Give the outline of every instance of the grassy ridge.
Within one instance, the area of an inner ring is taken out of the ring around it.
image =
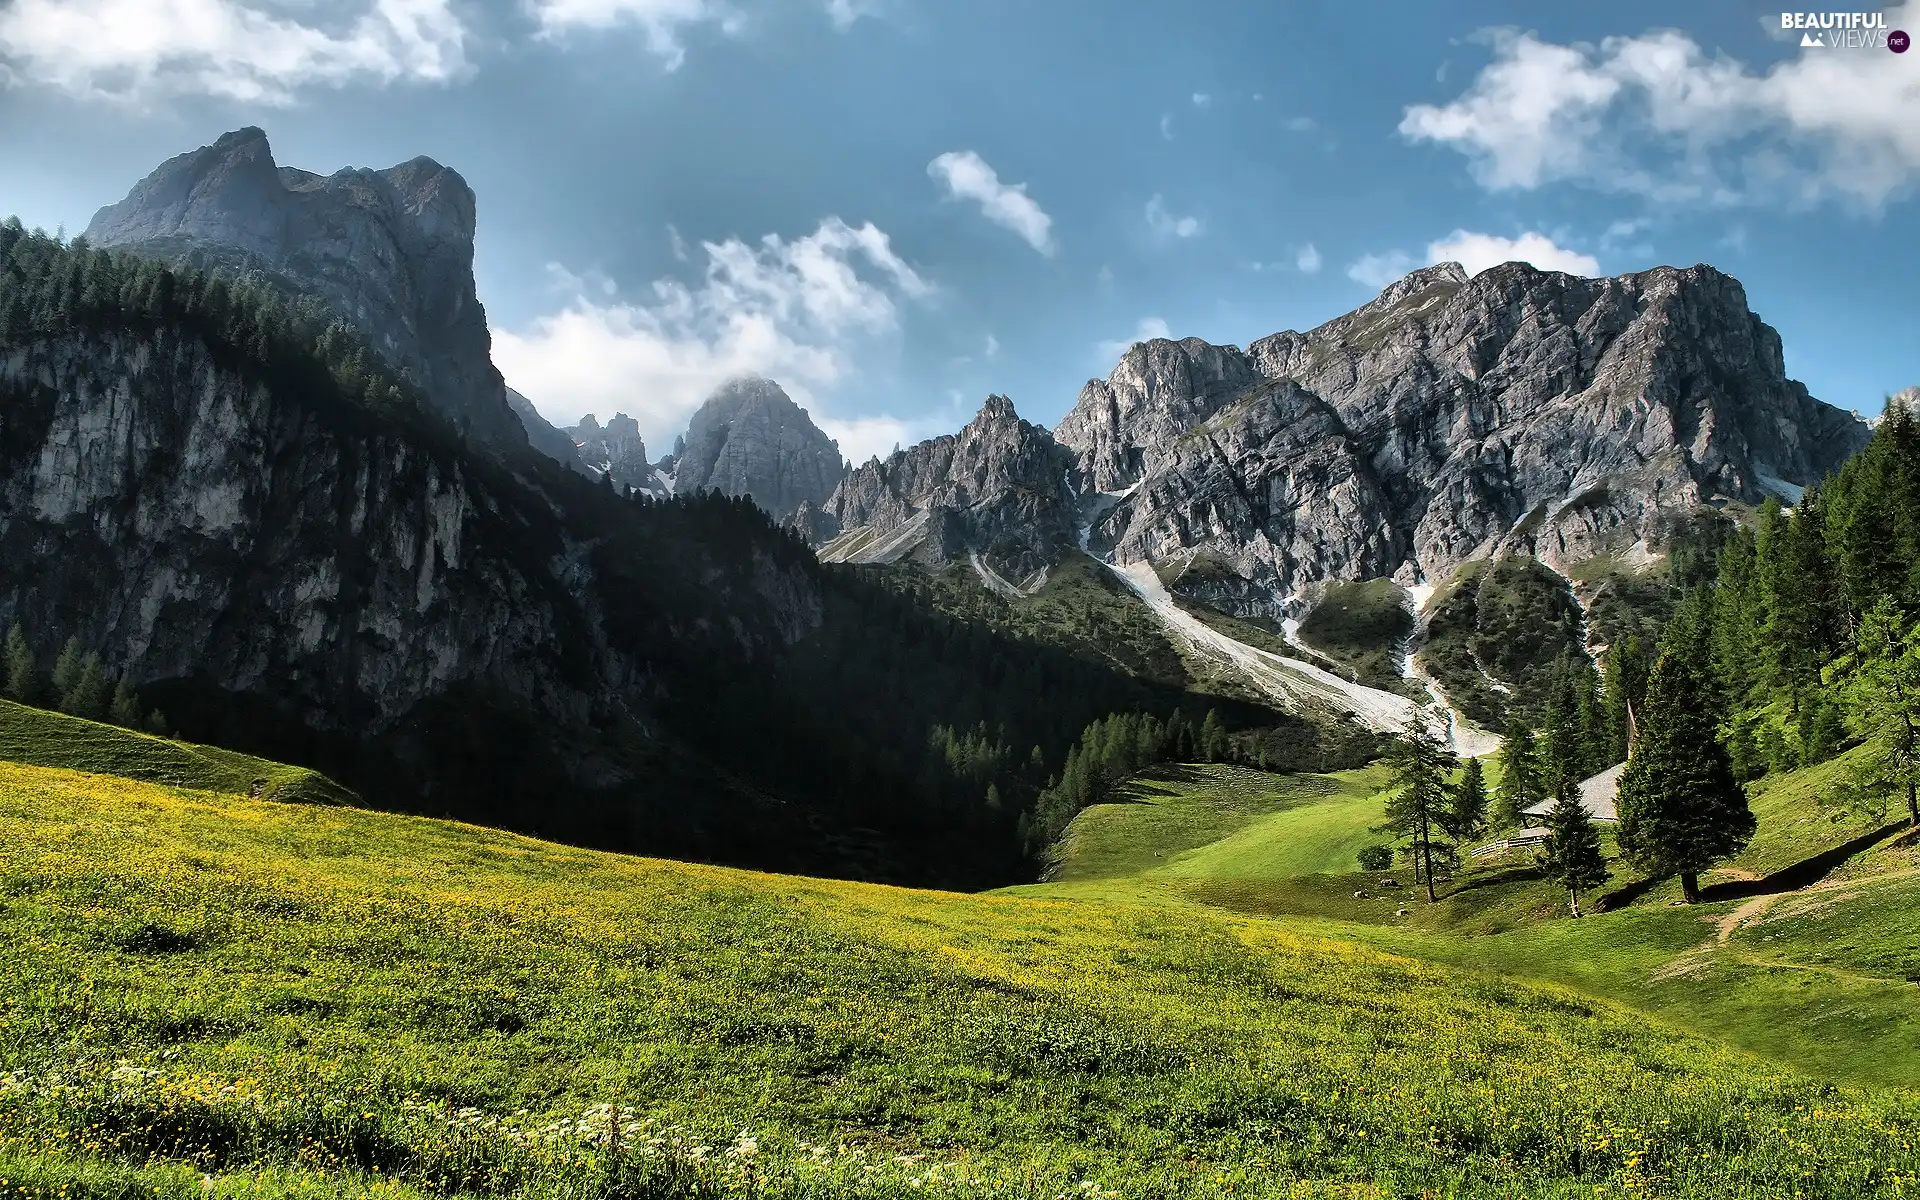
[[[311,770],[260,759],[221,748],[178,741],[0,699],[0,761],[59,767],[206,791],[246,794],[289,803],[358,803],[358,797],[329,778]]]
[[[1210,910],[962,896],[765,875],[584,852],[463,826],[334,807],[286,806],[34,767],[2,766],[0,786],[0,1174],[35,1171],[32,1195],[191,1194],[185,1161],[231,1195],[398,1194],[880,1196],[1589,1196],[1639,1191],[1674,1197],[1893,1195],[1915,1173],[1920,1106],[1903,1094],[1835,1090],[1577,996],[1456,972]],[[626,1140],[607,1146],[608,1102]]]

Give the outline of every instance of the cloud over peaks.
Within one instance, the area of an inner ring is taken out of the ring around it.
[[[670,278],[654,281],[645,299],[623,300],[557,267],[551,268],[566,302],[521,331],[495,331],[493,355],[510,385],[529,397],[549,420],[570,425],[586,412],[623,410],[635,416],[648,440],[664,440],[680,429],[694,408],[723,380],[748,372],[777,378],[797,401],[813,409],[813,389],[839,382],[853,372],[855,353],[866,340],[898,330],[899,300],[928,296],[932,286],[894,252],[886,234],[870,223],[857,227],[829,217],[812,233],[791,241],[769,234],[754,245],[738,239],[703,243],[705,270],[697,285]]]

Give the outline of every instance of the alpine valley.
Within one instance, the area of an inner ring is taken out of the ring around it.
[[[8,628],[0,737],[0,1195],[719,1197],[1909,1197],[1920,1172],[1920,1037],[1912,1021],[1920,672],[1920,393],[1894,398],[1877,423],[1809,396],[1737,280],[1706,264],[1590,279],[1517,263],[1416,269],[1349,314],[1239,345],[1140,340],[1049,430],[992,394],[960,430],[855,465],[774,379],[722,383],[665,454],[623,410],[556,427],[497,371],[472,265],[480,203],[458,172],[429,159],[323,176],[276,163],[265,132],[247,127],[163,163],[73,240],[0,224],[0,625]]]

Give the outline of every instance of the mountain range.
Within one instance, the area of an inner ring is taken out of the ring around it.
[[[0,349],[0,386],[10,397],[0,498],[0,616],[23,623],[44,649],[78,636],[197,736],[327,766],[370,798],[623,846],[899,878],[960,842],[1009,847],[1030,800],[1085,723],[1117,706],[1218,708],[1235,727],[1284,726],[1297,688],[1221,687],[1194,660],[1200,637],[1230,662],[1308,653],[1292,631],[1333,586],[1389,580],[1416,602],[1469,563],[1518,558],[1561,572],[1587,561],[1646,564],[1695,516],[1797,500],[1867,442],[1869,426],[1786,379],[1779,335],[1751,312],[1739,282],[1704,264],[1590,280],[1510,262],[1472,276],[1451,262],[1412,273],[1349,315],[1239,347],[1161,338],[1134,344],[1051,431],[993,395],[963,429],[854,467],[775,382],[748,376],[721,385],[657,462],[626,414],[557,429],[499,376],[472,274],[476,198],[458,174],[428,159],[323,177],[274,163],[264,132],[246,128],[169,161],[94,219],[80,248],[37,243],[15,286],[52,295],[62,271],[122,277],[131,308],[38,306],[45,321]],[[1143,659],[1186,661],[1186,687],[1140,677],[1101,645],[1145,628]],[[1009,606],[1061,598],[1081,632],[1036,634]],[[1313,693],[1362,713],[1404,711],[1405,698],[1331,682]],[[1009,869],[994,849],[939,877],[976,879]],[[374,395],[416,399],[424,425],[362,402]],[[290,364],[326,374],[325,395],[286,385]],[[959,579],[992,601],[941,592]]]

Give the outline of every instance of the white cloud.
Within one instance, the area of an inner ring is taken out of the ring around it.
[[[826,7],[830,19],[835,28],[843,31],[850,27],[863,16],[875,16],[875,7],[860,0],[827,0]]]
[[[1835,197],[1872,208],[1909,191],[1920,177],[1920,81],[1904,56],[1861,49],[1811,48],[1761,72],[1725,55],[1708,56],[1689,36],[1673,30],[1606,39],[1598,45],[1546,43],[1533,34],[1504,29],[1490,33],[1495,58],[1451,104],[1409,106],[1399,127],[1404,137],[1453,147],[1470,158],[1476,178],[1489,189],[1532,189],[1560,180],[1640,194],[1664,201],[1810,203]],[[1910,2],[1885,9],[1888,28],[1910,27],[1920,19],[1920,4]]]
[[[1350,279],[1376,289],[1381,289],[1403,277],[1412,269],[1412,259],[1402,251],[1393,251],[1384,255],[1366,254],[1349,266],[1346,273]]]
[[[959,421],[944,412],[916,418],[903,419],[887,414],[860,417],[847,420],[815,416],[816,424],[839,444],[842,456],[857,466],[874,457],[886,458],[896,446],[907,447],[955,428]],[[950,397],[957,404],[961,398],[959,393],[952,393]]]
[[[997,356],[1000,349],[1000,344],[997,339],[992,333],[988,333],[986,337],[984,351],[986,357],[993,358]]]
[[[1013,231],[1044,255],[1051,255],[1056,247],[1051,234],[1052,219],[1026,192],[1026,184],[1003,184],[994,169],[972,150],[939,154],[927,167],[929,175],[943,182],[952,198],[976,201],[988,219]]]
[[[1167,210],[1163,197],[1156,192],[1149,200],[1145,209],[1145,216],[1149,226],[1157,236],[1185,239],[1197,236],[1203,231],[1203,225],[1198,218],[1191,216],[1176,216]]]
[[[1317,273],[1323,264],[1322,256],[1314,244],[1309,243],[1296,252],[1295,263],[1297,269],[1303,273],[1310,274]]]
[[[1207,93],[1195,92],[1191,98],[1194,107],[1201,110],[1207,110],[1213,103],[1213,97]]]
[[[715,386],[733,376],[754,372],[777,379],[800,404],[813,407],[814,389],[837,383],[853,373],[853,354],[865,340],[897,330],[899,299],[928,296],[933,288],[893,251],[886,234],[871,224],[855,227],[830,217],[815,232],[790,242],[769,234],[755,246],[737,239],[701,245],[707,260],[703,278],[694,286],[675,279],[657,280],[644,301],[609,300],[595,280],[552,268],[567,303],[522,331],[494,331],[493,356],[511,386],[528,396],[548,419],[568,426],[589,410],[603,416],[620,409],[636,417],[648,441],[667,441]]]
[[[1287,119],[1284,126],[1290,131],[1298,133],[1310,132],[1317,128],[1317,124],[1312,117],[1297,115]]]
[[[1164,113],[1160,119],[1159,124],[1159,130],[1163,139],[1170,141],[1174,139],[1172,124],[1172,113]]]
[[[1451,261],[1459,262],[1472,275],[1508,261],[1527,262],[1540,269],[1590,277],[1600,274],[1598,259],[1556,245],[1551,239],[1537,232],[1527,232],[1511,239],[1495,235],[1456,230],[1451,234],[1428,245],[1428,264]]]
[[[1133,345],[1149,340],[1171,338],[1170,328],[1165,320],[1156,316],[1149,316],[1139,321],[1131,338],[1099,342],[1096,348],[1097,356],[1103,360],[1111,360],[1125,354]]]
[[[312,6],[264,0],[11,0],[0,8],[0,80],[49,86],[79,96],[139,102],[167,95],[205,95],[259,104],[288,105],[302,87],[355,84],[444,83],[465,75],[468,31],[446,0],[361,0],[329,6],[327,21],[308,16]]]

